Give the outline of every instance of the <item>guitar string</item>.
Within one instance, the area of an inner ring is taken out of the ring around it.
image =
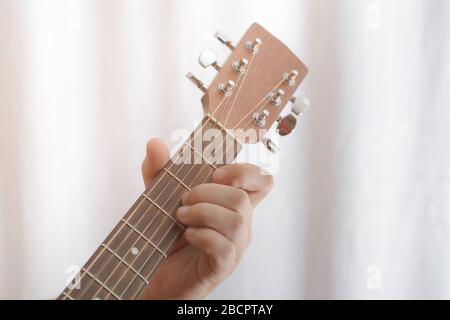
[[[177,222],[175,217],[172,217],[171,213],[177,204],[176,204],[166,212],[173,218],[171,219],[165,213],[162,217],[160,222],[155,227],[153,224],[157,217],[161,214],[159,208],[153,216],[151,220],[142,231],[138,229],[138,227],[144,217],[153,206],[151,203],[134,227],[140,234],[146,235],[148,228],[156,227],[152,234],[147,236],[151,242],[155,238],[163,225],[169,220],[175,219],[170,225],[167,230],[162,236],[159,242],[154,241],[154,245],[159,248],[164,239],[165,235],[175,226],[178,226]],[[138,274],[144,277],[142,270],[148,265],[146,260],[141,266],[136,269],[138,273],[134,275],[128,285],[118,297],[122,296],[138,276]],[[138,254],[127,264],[133,266],[138,259],[144,254],[144,252],[150,245],[146,240]],[[183,190],[185,187],[180,184],[177,184],[160,207],[163,208],[169,203],[175,193],[178,191],[180,186]],[[126,270],[120,275],[119,273],[119,278],[114,286],[110,289],[114,291],[119,283],[127,274],[128,270]],[[130,254],[131,250],[142,238],[138,237],[124,256],[125,258]],[[148,261],[152,258],[155,253],[158,253],[157,249],[154,246],[150,253],[148,253]],[[117,266],[112,270],[110,275],[106,281],[113,277],[118,271]],[[119,246],[117,250],[121,249],[123,245],[127,244],[128,237],[126,237]],[[164,193],[165,187],[155,199],[156,202]],[[186,178],[190,174],[194,167],[190,167],[184,178]],[[176,177],[181,172],[182,168],[181,166],[174,174]],[[163,257],[160,252],[159,254],[160,258]],[[192,180],[195,181],[197,176]],[[150,275],[153,271],[151,269]],[[106,298],[111,294],[109,293]]]
[[[171,248],[171,247],[178,238],[179,235],[178,235],[172,239],[168,247]],[[140,294],[143,289],[141,284],[141,286],[132,298],[132,299],[136,297]],[[167,240],[167,238],[165,238],[167,235],[170,228],[166,232],[162,238],[160,242],[161,243]],[[250,125],[253,121],[252,117],[247,121],[246,125]],[[256,108],[257,108],[260,103],[259,101],[252,109],[254,112]],[[122,295],[125,294],[129,287],[128,285],[127,287],[122,293]],[[276,89],[280,84],[279,82],[271,91]],[[207,176],[202,183],[204,183],[209,177],[210,176]],[[267,102],[263,104],[262,109],[266,104],[270,101],[265,101]],[[225,154],[227,153],[228,149],[226,149]],[[233,129],[237,128],[237,126],[236,125]],[[134,278],[138,277],[135,274]],[[234,147],[234,142],[233,144],[233,149]],[[203,170],[203,168],[200,169]],[[252,127],[254,126],[253,124]]]
[[[170,230],[175,224],[175,222],[173,222],[169,229],[166,232],[160,242],[161,244],[164,240],[165,242],[165,237]],[[229,115],[233,106],[235,101],[236,101],[239,91],[238,89],[238,93],[237,93],[233,102],[233,104],[229,110],[227,117],[227,119]],[[164,222],[163,222],[151,236],[152,238],[159,230],[159,229]],[[193,181],[200,175],[203,169],[202,167],[199,172],[196,176]],[[236,128],[239,124],[241,122],[245,119],[245,117],[234,127]],[[259,101],[259,103],[252,109],[256,109],[260,103]],[[191,168],[186,175],[187,177],[192,169],[192,168]],[[141,202],[136,209],[138,209],[142,203],[144,201],[141,201]],[[209,120],[201,127],[202,129],[209,121]],[[170,197],[172,196],[173,192],[172,193],[166,201],[166,204]],[[131,281],[134,281],[137,276],[138,275],[134,275],[134,279]],[[219,120],[222,114],[225,109],[226,108],[224,108],[219,118]],[[153,251],[151,255],[157,250],[155,249],[153,249]],[[125,293],[128,288],[128,287],[122,292]],[[219,105],[216,110],[216,111],[219,110],[220,105]],[[250,119],[248,123],[251,123],[252,119]],[[167,217],[164,217],[163,220],[167,219]],[[274,88],[278,87],[281,82],[280,83]],[[241,89],[243,85],[238,87]],[[153,221],[153,218],[152,221],[150,222],[150,226]],[[123,276],[118,280],[120,281],[123,277]],[[144,247],[148,245],[147,242]],[[249,70],[251,65],[251,63],[249,66]],[[244,81],[242,82],[245,82],[245,78],[244,76]],[[251,110],[249,114],[251,114],[252,111]],[[148,211],[149,208],[148,207],[146,211]],[[133,231],[130,231],[130,233],[133,233]],[[109,296],[112,293],[108,293]],[[172,242],[170,245],[172,245],[173,241]],[[134,259],[137,260],[137,257]],[[222,101],[223,102],[225,99],[222,100]],[[131,218],[131,214],[130,217],[128,218]],[[171,167],[170,165],[169,169]],[[120,230],[117,231],[120,232]],[[114,286],[113,290],[115,288]],[[253,62],[253,57],[252,60]],[[178,172],[177,170],[177,172],[176,175]],[[151,189],[150,192],[152,191]],[[170,212],[172,209],[169,211]],[[146,262],[144,265],[145,266]]]
[[[145,287],[146,283],[142,284],[138,287],[136,292],[131,297],[131,299],[136,299]],[[168,248],[172,248],[172,247],[178,239],[180,235],[177,235],[171,239]],[[171,229],[169,228],[164,235],[161,240],[160,243],[162,243],[167,240],[167,234],[170,232],[167,232]],[[214,172],[210,172],[207,176],[201,183],[201,184],[206,182],[212,174]],[[127,288],[121,293],[122,297],[127,291],[132,282],[127,286]],[[250,119],[247,124],[250,124],[254,120]],[[154,271],[157,265],[155,265],[155,267],[152,271],[151,276]],[[134,281],[137,276],[135,275],[133,280],[131,281]],[[226,149],[225,154],[226,155],[228,151],[228,149]],[[152,259],[151,258],[150,256],[147,260],[148,260]],[[234,147],[234,142],[233,144],[233,149]],[[203,170],[203,168],[200,169]]]
[[[240,89],[244,85],[246,77],[253,63],[253,60],[255,56],[254,54],[249,65],[247,73],[244,76],[242,80],[242,84],[237,86]],[[167,229],[165,233],[162,237],[158,245],[166,240],[166,237],[169,232],[173,226],[175,222],[172,222],[171,226]],[[230,111],[233,107],[238,95],[240,91],[241,90],[237,90],[235,97],[231,106],[229,109],[228,113],[227,118],[230,113]],[[168,248],[172,248],[171,247],[178,238],[180,234],[178,234],[172,240],[169,244]],[[135,275],[130,283],[125,289],[122,293],[121,295],[125,294],[131,284],[135,279],[138,275]],[[146,266],[147,262],[151,259],[154,252],[147,258],[147,259],[144,263],[140,270],[141,270]],[[218,117],[218,121],[221,122],[221,118],[226,108],[225,108],[228,104],[224,106],[224,107],[221,113]],[[192,182],[194,182],[202,172],[203,168],[204,167],[202,167],[194,178]],[[199,184],[201,184],[208,180],[210,175],[213,173],[211,172],[206,176],[204,180]],[[139,294],[143,289],[141,286],[135,294],[135,296],[139,295]],[[237,81],[237,85],[240,82],[242,75],[240,75]],[[152,276],[153,273],[155,268],[153,268],[149,276]],[[225,157],[226,155],[228,150],[226,146]],[[212,144],[209,144],[205,149],[209,147]],[[169,212],[175,208],[176,204],[175,205]],[[234,145],[235,141],[233,141],[233,148],[234,150]],[[223,144],[219,146],[222,148]],[[186,177],[187,177],[189,173],[185,176]],[[224,127],[226,127],[225,125],[224,123]],[[219,136],[218,134],[216,137]],[[217,108],[216,111],[218,110]],[[205,153],[204,151],[203,154]]]
[[[212,116],[214,116],[220,108],[223,102],[227,100],[227,104],[228,102],[230,97],[224,97],[217,107],[215,111],[213,112]],[[209,119],[199,128],[198,132],[194,133],[194,139],[199,133],[203,132],[202,131],[210,121],[210,119]],[[119,266],[121,262],[119,262],[113,270],[110,275],[103,283],[107,282]],[[155,233],[159,230],[160,226],[166,222],[166,218],[165,216],[162,220],[161,224],[157,227],[157,230],[151,235],[151,239],[153,237]],[[109,262],[113,257],[114,256],[110,256],[99,272],[101,273]],[[108,246],[121,230],[121,228],[120,228],[113,237],[112,236],[109,242],[105,245]],[[133,229],[132,228],[125,238],[124,242],[125,241],[129,238],[129,235],[134,233]],[[148,227],[150,227],[156,217],[156,214],[152,219],[150,223],[147,227],[144,232],[144,234]],[[167,186],[167,184],[160,192],[157,196],[158,200],[160,195],[164,192]],[[93,282],[91,282],[86,289],[86,290],[79,295],[83,295],[85,291],[86,293]],[[175,161],[166,169],[170,170],[176,162],[176,160],[172,160]],[[104,286],[100,286],[95,295],[97,295],[103,287]],[[139,205],[136,209],[135,212],[139,208],[143,201],[147,201],[146,199],[142,199],[141,203]],[[153,208],[153,204],[152,203],[148,208],[147,207],[145,212],[147,212],[152,206]],[[191,169],[187,172],[186,176],[188,176],[193,168],[189,168]],[[137,223],[139,224],[144,216],[143,214]],[[157,249],[155,247],[150,257],[154,254]],[[128,216],[127,222],[133,216],[134,212],[133,213],[129,218]],[[153,189],[149,191],[148,190],[147,195],[151,193]],[[121,278],[129,271],[125,270],[124,274]],[[135,245],[140,238],[138,238],[134,243]],[[224,110],[225,110],[225,107],[224,107],[220,116],[222,115]],[[112,294],[110,293],[112,292],[108,292],[107,297]],[[181,171],[181,166],[176,173],[177,175],[180,169]],[[173,193],[172,191],[172,193],[166,201],[167,202],[170,198],[170,197]],[[134,261],[132,262],[133,264],[136,259],[137,261],[137,256]],[[156,185],[159,181],[158,181],[154,184]],[[117,284],[113,287],[116,287],[118,283],[115,283]],[[183,146],[184,149],[187,146]],[[95,262],[95,260],[92,264],[92,266]],[[237,79],[240,79],[240,75],[239,78]],[[196,179],[197,177],[193,178]],[[200,174],[201,170],[199,173]]]
[[[160,243],[156,244],[158,247],[166,240],[166,236],[176,223],[177,222],[173,221],[161,238]],[[148,262],[153,256],[156,250],[157,249],[153,249],[152,253],[151,253],[138,271],[139,274],[141,274],[142,269],[146,267]],[[160,224],[149,238],[152,239],[166,221],[168,217],[164,216]],[[128,285],[119,296],[120,297],[125,294],[128,289],[138,276],[136,273]],[[193,165],[188,171],[184,177],[180,179],[184,184],[184,179],[189,176],[194,167]],[[195,176],[189,184],[192,183],[202,174],[203,168],[200,168],[199,172]],[[231,99],[230,98],[224,106],[222,111],[218,117],[218,122],[226,109],[226,107]],[[116,284],[112,289],[113,291],[126,274],[127,271],[125,271],[116,283]],[[180,185],[179,184],[169,196],[163,206],[167,203]],[[137,260],[142,252],[142,250],[134,259],[131,263],[131,266]],[[174,206],[167,212],[169,213],[174,210],[177,205],[175,202]],[[142,232],[144,234],[150,226],[154,219],[152,221]],[[237,84],[240,83],[242,75],[238,76]],[[143,249],[144,250],[148,244],[145,242]],[[151,276],[154,270],[154,267],[151,271],[149,276]],[[219,106],[214,113],[215,113],[219,110],[220,106]],[[211,145],[210,143],[205,149],[205,152],[207,147]],[[176,172],[175,175],[177,175],[179,171]],[[218,135],[213,138],[219,137]],[[149,210],[147,209],[144,214]],[[133,245],[135,245],[138,239]],[[170,247],[172,243],[170,243],[169,246]],[[178,233],[177,237],[180,235]],[[115,270],[111,271],[114,272]]]
[[[126,222],[127,223],[131,224],[130,221],[135,215],[142,206],[141,204],[149,201],[141,196],[142,198],[139,204],[133,212],[133,213],[129,215],[121,227],[111,238],[105,245],[108,247],[111,246],[112,241],[118,236],[125,226]],[[150,194],[159,183],[161,183],[164,177],[168,176],[168,172],[164,171],[151,189],[146,193]],[[179,159],[181,159],[181,156],[178,152],[176,156],[173,160],[172,158],[172,163],[165,169],[169,170],[174,167]],[[209,118],[207,121],[197,128],[198,132],[194,132],[194,136],[190,138],[192,139],[199,134],[203,128],[207,126],[209,122]],[[102,267],[98,273],[101,274],[104,270],[109,262],[113,259],[114,255],[110,255],[106,260]],[[104,284],[108,281],[116,269],[120,266],[121,263],[120,260],[111,273],[111,275],[102,283]],[[157,201],[167,188],[167,183],[158,194],[156,199]],[[136,232],[130,228],[130,230],[125,237],[125,242],[130,236]],[[155,207],[152,202],[145,210],[146,213],[153,207]],[[89,290],[89,285],[92,285],[92,281],[86,288],[80,295],[82,295]],[[104,286],[100,286],[96,293],[96,295],[102,290]],[[188,147],[184,144],[181,151],[185,151]],[[142,214],[137,224],[139,224],[144,217]],[[150,225],[152,224],[157,215],[156,215],[151,219]],[[109,291],[107,297],[112,293]],[[178,173],[181,167],[175,172]],[[141,237],[138,237],[137,241],[141,239]],[[158,249],[154,248],[155,252]],[[222,102],[226,100],[223,98]]]
[[[167,230],[163,236],[158,244],[159,245],[164,242],[164,241],[168,239],[166,238],[167,234],[171,229],[174,225],[173,221],[172,224]],[[134,275],[132,280],[129,284],[123,291],[120,295],[121,296],[126,293],[129,287],[133,282],[136,279],[137,275]],[[171,242],[169,245],[169,248],[173,245],[174,241],[179,237],[179,233]],[[145,284],[144,282],[135,294],[136,296],[140,293],[142,289],[142,285],[146,285]],[[199,172],[196,176],[193,181],[195,181],[198,176],[199,176],[203,169],[202,167]],[[147,260],[150,260],[153,255],[155,251],[154,249],[152,253]],[[141,266],[141,270],[145,267],[148,261],[146,261],[142,267]],[[246,124],[251,124],[252,120],[251,117]],[[259,103],[252,109],[252,110],[256,109],[258,107]],[[153,273],[154,269],[153,268],[150,274],[151,275]],[[123,276],[118,280],[120,281],[123,277],[125,275],[121,275]],[[279,86],[279,84],[278,83],[275,87],[275,88]],[[209,177],[207,176],[205,180],[206,181]],[[172,211],[173,207],[172,209],[168,212]],[[157,232],[155,230],[154,234]],[[210,175],[212,172],[208,174]],[[209,147],[210,145],[206,146]],[[166,217],[163,218],[166,219]],[[219,118],[221,117],[220,115]],[[234,148],[234,143],[233,146]],[[158,228],[159,229],[160,225]]]
[[[237,123],[233,129],[236,129],[241,123],[243,121],[257,109],[259,104],[263,102],[266,102],[263,104],[263,108],[267,103],[267,96],[265,96],[258,102],[256,106],[252,109]],[[283,79],[272,89],[269,91],[271,92],[277,89],[277,88],[286,81]],[[258,110],[261,111],[262,109]]]
[[[69,289],[67,293],[64,294],[63,300],[66,300],[77,286],[83,279],[87,275],[87,271],[89,271],[100,256],[107,249],[102,248],[98,255],[94,259],[89,266],[85,268],[86,271],[81,274],[75,282]],[[127,219],[126,221],[129,222],[128,220],[135,214],[142,204],[146,202],[147,200],[141,197],[141,201],[138,203],[136,207]],[[159,177],[152,187],[148,192],[149,193],[153,191],[155,187],[162,179],[167,173],[164,171]],[[108,245],[112,239],[117,236],[118,233],[123,229],[123,224],[111,237],[110,241],[108,241]],[[219,104],[217,108],[219,108],[222,104],[228,97],[224,97]],[[212,119],[208,118],[206,122],[202,126],[201,128],[208,123]],[[173,163],[167,168],[169,169],[172,167]],[[198,132],[194,134],[194,139]],[[94,282],[93,278],[90,283]],[[84,293],[80,293],[80,297],[81,295]],[[179,158],[175,160],[176,162]],[[85,293],[88,288],[86,288]],[[67,288],[63,292],[64,292]]]
[[[242,85],[238,87],[237,93],[230,108],[229,107],[228,113],[223,123],[223,124],[226,128],[226,124],[231,113],[233,107],[236,101],[242,87],[245,82],[246,77],[249,73],[251,67],[253,63],[254,57],[255,59],[256,54],[253,54],[250,62],[246,72],[245,73],[243,80],[243,84]]]
[[[161,243],[166,240],[165,237],[170,229],[173,227],[174,223],[172,223],[171,227],[166,232],[162,238],[160,242]],[[197,175],[194,179],[195,182],[195,180],[201,172],[203,168],[201,168],[201,169]],[[251,124],[252,120],[251,117],[246,124]],[[259,103],[252,109],[252,110],[256,109],[258,107]],[[122,295],[125,293],[129,286],[127,286],[127,288],[123,291]],[[137,276],[136,274],[133,278],[132,282],[130,284],[134,281]],[[169,248],[170,248],[174,241],[172,239],[170,246],[169,244]],[[151,255],[153,255],[156,250],[157,249],[153,249],[153,251]],[[232,129],[238,128],[237,127],[241,121]],[[275,88],[279,86],[281,82],[274,87]],[[146,265],[147,261],[144,263],[144,267]],[[139,289],[138,293],[141,292],[141,289]],[[110,294],[111,293],[108,293],[108,297]],[[266,105],[264,104],[262,107],[263,107]],[[206,124],[209,122],[207,121],[205,124]],[[188,171],[188,173],[186,176],[190,173]],[[251,114],[251,112],[248,113]],[[205,178],[208,179],[208,178],[209,177]],[[243,120],[245,119],[244,117]],[[165,216],[164,219],[166,218]],[[222,113],[223,115],[223,112]],[[169,197],[170,199],[170,196]],[[159,230],[159,227],[158,228]],[[153,238],[153,235],[152,236]],[[153,273],[153,270],[152,271]]]

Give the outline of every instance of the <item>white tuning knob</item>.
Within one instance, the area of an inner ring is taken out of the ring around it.
[[[221,69],[217,62],[217,54],[213,51],[209,49],[204,49],[200,54],[198,60],[199,64],[204,68],[210,67],[210,66],[214,67],[217,71],[220,71]]]
[[[282,136],[286,136],[293,132],[297,124],[297,117],[300,116],[306,112],[310,105],[310,103],[308,99],[304,97],[297,98],[293,96],[290,101],[292,102],[291,113],[283,117],[281,117],[276,121],[278,121],[277,132]]]
[[[290,101],[292,102],[292,105],[291,110],[294,115],[299,116],[305,113],[310,106],[310,102],[307,98],[303,97],[295,98],[297,97],[292,97]]]

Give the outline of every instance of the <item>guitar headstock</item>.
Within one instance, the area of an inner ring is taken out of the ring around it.
[[[246,131],[253,129],[264,134],[258,134],[255,141],[244,141],[249,142],[261,141],[265,132],[277,121],[279,125],[278,130],[281,135],[289,134],[295,125],[295,117],[299,115],[307,105],[305,101],[295,102],[294,94],[307,73],[307,67],[294,55],[290,49],[261,26],[255,23],[249,28],[235,48],[223,34],[217,33],[216,37],[232,51],[224,65],[220,66],[216,60],[213,52],[206,50],[200,55],[199,62],[203,67],[213,66],[218,72],[208,88],[200,81],[191,74],[187,76],[203,91],[202,104],[205,113],[215,117],[226,129]],[[290,100],[295,104],[289,119],[279,119],[280,114]]]

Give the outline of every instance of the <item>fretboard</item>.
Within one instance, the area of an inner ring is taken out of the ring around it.
[[[241,149],[241,145],[214,117],[207,115],[201,123],[167,164],[154,181],[136,201],[126,214],[58,298],[62,300],[97,299],[136,299],[149,283],[161,265],[170,254],[176,241],[186,228],[175,219],[176,211],[181,205],[180,199],[183,194],[199,184],[211,181],[214,170],[234,160]]]

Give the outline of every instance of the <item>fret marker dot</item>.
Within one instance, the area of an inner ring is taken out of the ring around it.
[[[131,252],[133,255],[137,255],[139,252],[139,250],[135,247],[134,246],[131,250]]]

